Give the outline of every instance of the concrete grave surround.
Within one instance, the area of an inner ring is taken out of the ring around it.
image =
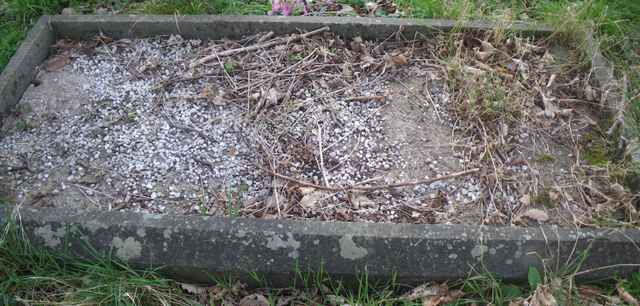
[[[211,274],[257,272],[272,278],[284,280],[295,272],[296,266],[306,270],[322,268],[333,276],[351,278],[365,271],[373,278],[385,278],[395,273],[403,282],[465,278],[473,268],[480,272],[486,269],[506,279],[526,279],[528,266],[546,266],[550,271],[565,267],[586,251],[588,256],[580,268],[587,279],[616,275],[624,275],[637,270],[640,263],[640,230],[609,230],[565,229],[549,226],[524,228],[463,225],[425,225],[356,223],[278,220],[171,215],[152,215],[128,212],[82,211],[63,209],[23,207],[15,210],[6,205],[0,209],[0,223],[16,217],[34,244],[56,249],[68,248],[79,255],[89,256],[85,241],[100,252],[111,254],[137,266],[162,267],[171,275],[190,282],[208,282]],[[40,18],[0,77],[0,112],[5,113],[16,104],[36,74],[36,68],[49,54],[51,45],[59,38],[89,39],[101,32],[116,39],[153,36],[164,34],[180,34],[188,38],[211,39],[225,37],[233,38],[259,31],[273,30],[277,35],[326,26],[345,37],[361,36],[366,39],[384,39],[402,27],[407,38],[417,32],[446,31],[458,26],[469,29],[492,29],[495,25],[483,21],[458,25],[453,21],[362,18],[234,16],[52,16]],[[534,35],[550,34],[550,28],[519,23],[511,26],[512,30]]]

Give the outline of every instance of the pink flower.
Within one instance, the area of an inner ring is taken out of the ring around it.
[[[280,12],[284,16],[288,16],[292,13],[295,8],[296,4],[303,4],[304,15],[308,15],[309,9],[306,0],[272,0],[272,9],[269,15],[274,15]]]

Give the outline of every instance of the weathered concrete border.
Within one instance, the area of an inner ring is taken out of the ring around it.
[[[42,17],[30,31],[4,70],[0,75],[0,118],[18,102],[26,89],[31,83],[37,73],[36,67],[42,63],[49,55],[50,46],[55,42],[55,34],[49,26],[49,17]]]
[[[329,26],[331,31],[348,38],[356,36],[360,36],[366,39],[383,39],[396,32],[402,26],[405,37],[412,38],[417,31],[425,34],[435,31],[448,31],[455,28],[463,28],[469,30],[487,30],[494,29],[498,24],[493,22],[485,21],[472,21],[461,23],[449,20],[343,17],[259,16],[137,16],[104,16],[72,15],[70,16],[53,16],[50,21],[58,36],[79,39],[93,38],[100,31],[116,39],[123,38],[176,34],[180,34],[186,37],[202,39],[237,38],[248,34],[252,34],[262,31],[272,31],[276,34],[287,34],[300,30],[309,31],[325,26]],[[517,22],[507,27],[513,31],[522,32],[532,35],[540,35],[547,34],[552,31],[548,26],[522,22]]]
[[[590,278],[629,274],[640,264],[640,230],[573,230],[551,227],[527,228],[444,225],[381,224],[278,220],[234,219],[194,216],[151,215],[126,212],[79,211],[46,208],[34,209],[25,207],[19,211],[20,223],[31,240],[38,245],[53,248],[68,247],[78,255],[88,255],[81,241],[85,241],[101,252],[109,252],[131,263],[141,266],[167,266],[166,270],[179,278],[192,281],[208,281],[208,273],[233,272],[257,272],[272,276],[287,276],[294,272],[296,266],[314,268],[322,266],[327,272],[336,276],[351,277],[366,270],[369,276],[384,278],[395,272],[403,282],[464,278],[472,267],[489,270],[507,279],[525,279],[528,266],[543,264],[553,270],[563,267],[582,252],[588,250],[588,256],[582,266],[583,270],[612,266],[583,275]],[[46,56],[54,38],[90,38],[101,31],[115,38],[137,37],[179,33],[186,37],[208,39],[239,36],[257,31],[271,30],[281,33],[313,29],[327,25],[345,37],[386,38],[402,26],[406,35],[450,30],[458,25],[451,21],[351,18],[288,17],[152,16],[56,16],[42,18],[0,78],[0,90],[4,94],[11,82],[15,83],[12,95],[3,98],[3,106],[15,104],[33,76],[35,68]],[[526,24],[517,24],[511,29],[535,35],[549,33],[549,28],[536,28]],[[463,25],[467,28],[484,30],[493,28],[494,24],[483,22],[473,22]],[[0,212],[0,222],[8,220],[9,211]]]
[[[547,269],[566,268],[568,262],[578,259],[583,250],[589,253],[580,270],[609,266],[614,267],[583,275],[589,278],[628,274],[638,268],[627,266],[615,267],[618,263],[640,265],[640,247],[634,243],[640,241],[640,230],[573,230],[554,227],[524,228],[462,225],[433,225],[387,224],[276,220],[193,216],[155,215],[125,212],[85,211],[46,208],[36,209],[24,207],[19,212],[21,225],[32,241],[39,245],[60,249],[67,247],[79,254],[87,254],[81,241],[85,241],[101,252],[109,252],[137,266],[166,266],[177,278],[197,282],[206,282],[210,273],[227,272],[238,273],[255,272],[267,275],[280,275],[293,274],[295,267],[323,267],[328,273],[336,276],[351,277],[365,270],[371,278],[389,277],[394,271],[402,282],[465,278],[473,266],[479,271],[487,269],[506,279],[525,279],[529,265],[541,267],[543,258]]]

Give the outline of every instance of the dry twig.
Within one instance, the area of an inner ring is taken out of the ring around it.
[[[305,187],[309,187],[318,189],[337,192],[340,191],[371,191],[404,187],[430,184],[434,182],[465,176],[478,172],[478,167],[473,169],[452,173],[447,175],[439,176],[429,179],[420,180],[391,184],[372,186],[358,186],[356,185],[352,186],[340,187],[322,186],[314,183],[302,181],[295,178],[280,174],[272,170],[264,169],[267,172],[275,177],[290,181]]]
[[[283,44],[287,44],[299,41],[307,38],[330,30],[330,27],[324,27],[302,34],[290,36],[288,39],[275,39],[271,41],[265,43],[257,44],[246,47],[239,48],[227,50],[204,57],[190,64],[191,68],[201,65],[213,60],[217,59],[218,57],[222,57],[235,55],[240,53],[251,52],[257,50],[271,47],[276,45]]]

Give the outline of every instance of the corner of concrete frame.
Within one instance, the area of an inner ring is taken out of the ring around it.
[[[431,280],[446,280],[466,278],[471,270],[481,271],[488,270],[507,280],[525,280],[529,266],[558,270],[579,261],[586,254],[581,264],[582,279],[598,279],[615,275],[624,276],[636,271],[640,265],[640,229],[599,230],[587,229],[570,229],[547,226],[526,228],[471,225],[431,225],[324,222],[309,220],[275,220],[173,215],[153,215],[130,212],[90,210],[76,211],[62,208],[0,207],[0,223],[12,222],[13,216],[19,216],[21,229],[34,245],[55,250],[66,249],[81,257],[92,256],[86,246],[90,246],[101,254],[111,254],[137,267],[164,267],[163,271],[180,280],[201,283],[211,282],[210,275],[232,273],[238,275],[254,272],[272,279],[286,280],[296,273],[296,269],[322,270],[335,277],[353,279],[366,272],[369,277],[384,279],[395,273],[399,281],[413,283]],[[117,39],[177,34],[192,38],[211,39],[240,36],[259,31],[271,31],[282,34],[328,26],[342,36],[384,39],[401,29],[409,36],[459,28],[460,24],[446,20],[421,20],[361,18],[240,16],[78,16],[43,17],[37,22],[0,78],[1,111],[6,111],[16,104],[36,74],[36,68],[48,56],[50,47],[56,38],[89,39],[102,32]],[[528,24],[515,24],[509,29],[536,35],[550,34],[550,28]],[[496,24],[474,20],[463,25],[468,30],[488,30],[495,28]]]
[[[55,35],[49,22],[50,16],[42,16],[29,32],[8,64],[0,75],[0,119],[13,107],[18,103],[27,87],[30,85],[37,73],[37,67],[48,57],[50,47],[55,41]]]

